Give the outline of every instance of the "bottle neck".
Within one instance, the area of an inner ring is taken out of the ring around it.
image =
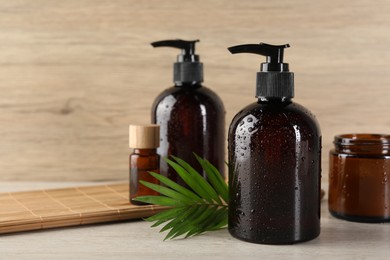
[[[143,155],[145,156],[152,155],[156,154],[157,150],[156,148],[141,148],[143,149],[138,148],[134,148],[133,153],[134,154]]]
[[[353,154],[358,155],[358,154],[371,155],[390,155],[390,135],[372,134],[347,134],[335,136],[334,143],[336,152],[349,154]]]
[[[293,100],[289,97],[259,97],[258,99],[258,103],[262,103],[263,104],[268,103],[266,104],[281,103],[291,103],[292,101]]]
[[[202,87],[201,82],[175,82],[175,87],[190,88],[198,88]]]

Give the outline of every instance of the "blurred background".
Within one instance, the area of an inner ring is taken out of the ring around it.
[[[322,129],[323,139],[323,181],[327,182],[328,162],[328,151],[332,147],[333,135],[354,132],[390,133],[389,103],[390,97],[390,0],[357,0],[353,1],[335,0],[320,1],[300,0],[267,1],[261,0],[203,0],[195,1],[173,0],[168,1],[154,0],[0,0],[0,181],[13,180],[48,180],[52,181],[105,180],[126,180],[128,176],[128,123],[149,123],[151,106],[155,97],[166,88],[172,85],[172,65],[178,53],[176,49],[153,49],[149,42],[173,38],[200,39],[197,49],[205,66],[205,85],[219,94],[225,104],[227,129],[235,113],[255,100],[255,79],[262,57],[255,55],[230,55],[226,48],[237,44],[266,42],[273,44],[290,43],[291,47],[285,51],[285,58],[295,75],[295,101],[309,108],[317,117]]]

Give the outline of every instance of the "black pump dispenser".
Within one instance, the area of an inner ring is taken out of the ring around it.
[[[257,73],[257,79],[256,98],[277,98],[288,99],[294,97],[294,74],[290,72],[288,63],[283,63],[284,53],[284,49],[290,47],[290,44],[278,45],[272,45],[264,43],[258,44],[249,44],[234,46],[227,49],[233,54],[240,53],[250,53],[262,55],[267,57],[266,63],[261,63],[260,72]]]
[[[178,39],[174,40],[169,40],[157,41],[150,44],[154,47],[171,47],[181,49],[181,53],[177,57],[177,61],[174,65],[174,74],[173,78],[175,85],[181,86],[190,84],[191,85],[195,85],[199,83],[203,82],[203,64],[199,60],[199,55],[195,55],[195,43],[200,41],[198,40],[188,41]]]

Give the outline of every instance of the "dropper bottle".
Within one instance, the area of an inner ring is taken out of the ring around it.
[[[159,125],[129,125],[129,147],[134,149],[133,150],[129,157],[130,191],[130,202],[135,205],[144,205],[147,203],[140,202],[133,199],[139,196],[154,195],[158,195],[157,192],[141,184],[140,181],[146,181],[152,183],[159,184],[158,180],[151,176],[148,172],[154,172],[159,173],[159,166],[160,156],[157,154],[156,149],[159,145]]]
[[[289,71],[289,65],[284,62],[284,51],[289,45],[273,45],[261,43],[240,45],[228,48],[231,53],[250,53],[266,56],[266,62],[261,64],[260,72],[257,73],[256,94],[257,102],[251,104],[241,110],[232,120],[229,130],[228,144],[230,200],[229,205],[229,231],[234,237],[250,242],[266,244],[288,244],[310,240],[318,236],[320,232],[320,188],[321,166],[321,135],[319,126],[314,116],[304,107],[292,101],[294,94],[294,74]]]

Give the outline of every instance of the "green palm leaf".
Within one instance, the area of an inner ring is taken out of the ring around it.
[[[148,221],[154,222],[153,227],[164,225],[159,232],[169,231],[164,240],[176,238],[182,236],[185,238],[193,236],[209,231],[217,230],[227,226],[227,222],[228,186],[216,168],[208,161],[195,155],[207,176],[207,182],[193,167],[183,160],[173,156],[173,160],[166,159],[167,163],[173,168],[184,181],[190,189],[185,188],[165,177],[156,173],[150,172],[152,176],[160,181],[164,186],[142,181],[140,182],[147,187],[160,193],[160,196],[144,196],[138,197],[134,200],[164,206],[169,206],[170,208],[146,219]]]

